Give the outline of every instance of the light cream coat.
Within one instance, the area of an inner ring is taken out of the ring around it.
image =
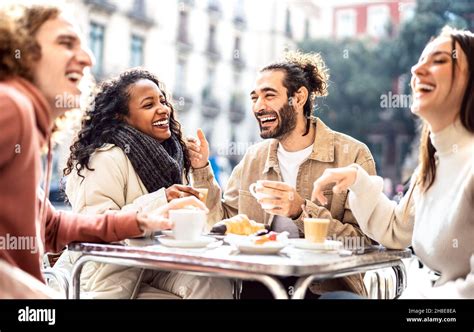
[[[91,155],[89,166],[95,171],[81,170],[84,180],[74,170],[68,177],[66,187],[66,193],[74,212],[89,214],[101,214],[108,210],[151,211],[167,203],[166,194],[164,188],[149,194],[143,183],[135,171],[130,161],[121,148],[108,144],[101,148]],[[144,269],[132,268],[109,264],[90,262],[84,266],[81,276],[81,292],[83,298],[134,298],[138,293]],[[65,251],[54,267],[72,271],[72,264],[79,258],[77,254]]]
[[[122,210],[142,212],[150,212],[167,203],[166,193],[164,188],[152,193],[148,192],[123,150],[110,144],[99,149],[91,155],[89,166],[93,171],[83,170],[84,180],[75,171],[69,176],[66,187],[66,193],[75,212],[91,214],[103,213],[108,210]],[[89,262],[84,266],[81,278],[81,291],[84,298],[160,298],[175,299],[179,298],[192,299],[232,299],[232,291],[231,282],[227,279],[191,275],[186,273],[148,270],[114,265]],[[78,255],[65,253],[61,258],[58,267],[70,270]]]

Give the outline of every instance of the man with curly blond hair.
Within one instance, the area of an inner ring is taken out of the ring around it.
[[[316,97],[327,96],[328,71],[323,60],[319,54],[307,54],[299,52],[288,52],[283,61],[265,66],[258,74],[255,87],[250,93],[252,109],[260,128],[260,136],[265,140],[250,147],[239,164],[234,169],[221,200],[221,190],[215,180],[208,162],[209,150],[208,144],[202,132],[198,132],[199,143],[196,139],[190,143],[194,186],[209,188],[208,201],[213,222],[226,218],[240,218],[239,214],[245,214],[251,219],[267,225],[273,230],[279,232],[288,231],[291,237],[304,237],[303,221],[304,217],[325,218],[330,219],[328,236],[334,239],[351,240],[358,239],[361,245],[366,241],[370,241],[361,231],[347,203],[347,191],[335,193],[329,187],[324,191],[329,203],[324,206],[319,202],[310,200],[313,182],[328,168],[356,163],[360,165],[370,174],[375,174],[375,165],[374,160],[367,146],[351,137],[331,130],[320,119],[313,116]],[[362,295],[366,293],[361,275],[312,284],[311,289],[316,294],[337,290],[349,290]],[[273,197],[256,200],[248,188],[258,180],[261,187],[258,191]]]

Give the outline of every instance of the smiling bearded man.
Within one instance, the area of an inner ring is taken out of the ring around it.
[[[325,193],[329,203],[324,206],[319,202],[310,200],[313,182],[328,168],[357,163],[370,174],[375,174],[375,162],[366,145],[346,135],[331,130],[319,119],[312,116],[315,98],[326,95],[328,75],[324,62],[318,54],[305,54],[297,52],[289,52],[283,61],[271,64],[263,68],[258,74],[255,87],[251,92],[252,109],[260,127],[260,135],[265,140],[250,147],[239,164],[234,169],[221,200],[221,190],[215,180],[208,162],[209,146],[202,132],[198,132],[200,144],[195,140],[190,144],[194,186],[209,189],[207,204],[211,211],[209,220],[214,223],[226,218],[231,218],[239,214],[245,214],[256,222],[265,224],[277,232],[288,231],[291,237],[304,237],[303,218],[309,217],[330,219],[328,236],[334,239],[351,239],[358,238],[370,241],[361,231],[347,203],[347,191],[333,194],[332,187],[326,188]],[[332,290],[348,290],[364,295],[365,289],[361,275],[357,275],[313,284],[310,289],[317,294]],[[249,186],[259,180],[262,186],[260,192],[274,197],[257,200],[249,191]],[[262,206],[270,206],[272,209],[263,209]]]
[[[289,102],[288,102],[280,108],[277,112],[271,112],[263,111],[255,113],[254,114],[258,121],[261,133],[261,137],[265,139],[270,138],[275,138],[281,141],[288,134],[295,129],[297,123],[297,119],[296,114],[291,106]],[[279,118],[280,118],[278,126],[272,130],[267,128],[266,124],[273,123]],[[262,119],[261,121],[258,119]]]

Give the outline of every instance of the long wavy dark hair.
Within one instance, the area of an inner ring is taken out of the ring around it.
[[[91,155],[99,148],[108,143],[108,139],[119,126],[123,125],[123,119],[129,112],[128,105],[130,97],[129,89],[131,85],[142,79],[150,80],[157,85],[165,98],[167,105],[171,109],[169,120],[171,133],[177,137],[183,150],[185,178],[189,181],[188,177],[191,164],[187,148],[185,143],[182,137],[181,126],[175,117],[175,111],[167,96],[163,85],[156,76],[145,70],[141,69],[132,69],[124,72],[117,77],[103,82],[99,86],[93,101],[87,109],[82,122],[81,130],[79,131],[76,139],[70,148],[70,154],[66,166],[63,171],[64,176],[69,175],[75,169],[79,176],[85,178],[80,172],[84,169],[94,171],[89,165]]]

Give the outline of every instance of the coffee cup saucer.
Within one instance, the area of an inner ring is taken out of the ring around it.
[[[185,248],[202,248],[217,240],[214,238],[205,236],[201,236],[196,240],[177,240],[173,237],[164,236],[158,238],[159,242],[163,245],[168,247]]]
[[[291,239],[289,240],[290,244],[299,249],[313,250],[326,251],[335,251],[339,250],[343,248],[343,243],[340,241],[329,240],[325,240],[325,242],[319,243],[312,242],[307,240],[308,239],[301,238],[297,238],[299,239]]]

